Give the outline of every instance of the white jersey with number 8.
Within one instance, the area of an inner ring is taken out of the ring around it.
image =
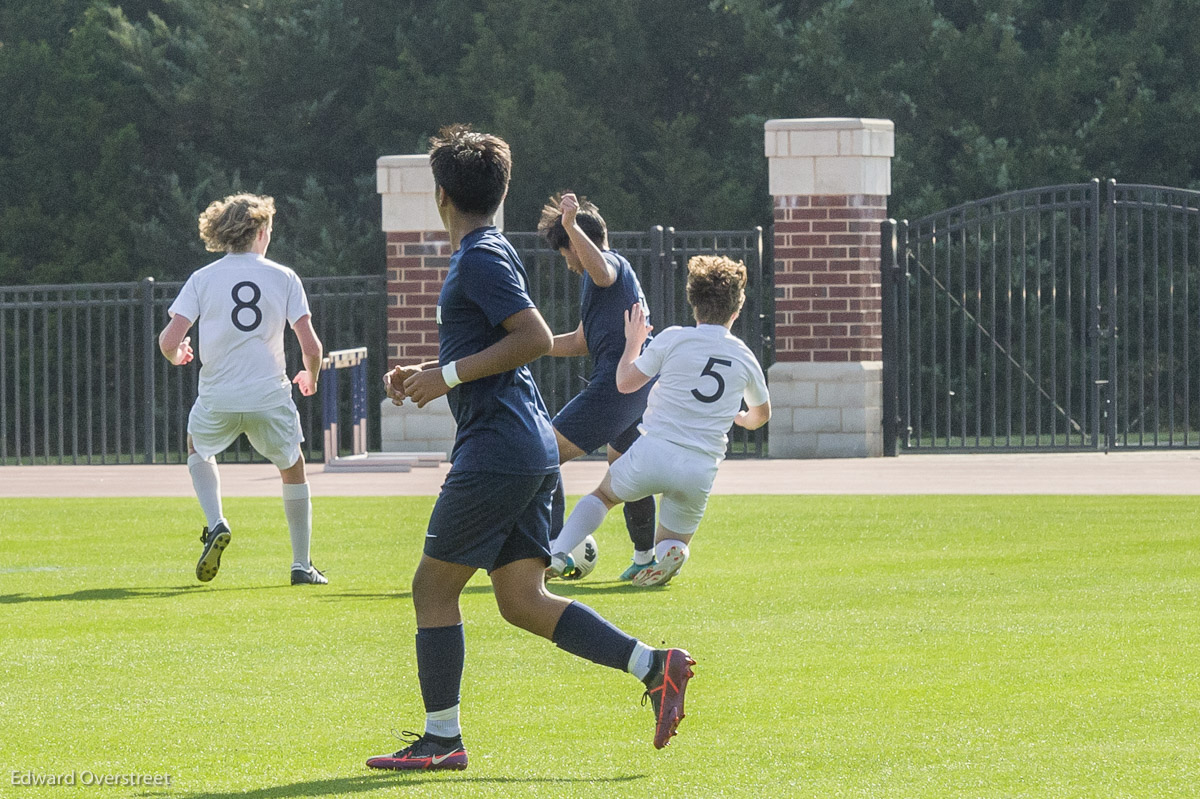
[[[724,458],[727,445],[727,433],[745,398],[748,407],[761,405],[770,400],[761,365],[747,346],[722,325],[703,324],[696,327],[670,327],[655,336],[633,365],[645,375],[659,376],[649,395],[640,430],[645,436],[667,440],[684,447],[711,455],[718,461]]]
[[[246,412],[270,409],[291,403],[291,385],[287,377],[284,350],[285,328],[311,313],[301,279],[290,269],[254,253],[233,253],[192,273],[168,310],[199,324],[199,358],[202,364],[197,398],[209,411]]]

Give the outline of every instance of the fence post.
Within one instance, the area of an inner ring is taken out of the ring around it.
[[[1117,327],[1118,294],[1117,289],[1117,247],[1116,228],[1117,220],[1116,191],[1117,185],[1115,179],[1109,179],[1106,184],[1106,230],[1108,294],[1106,304],[1107,309],[1104,332],[1104,338],[1108,346],[1108,386],[1105,408],[1107,415],[1105,451],[1116,446],[1117,424],[1116,416],[1118,399],[1117,369],[1118,365],[1118,336],[1125,333]]]
[[[143,368],[143,403],[145,463],[152,465],[155,461],[156,421],[156,397],[155,374],[157,342],[155,332],[154,277],[146,277],[141,283],[141,302],[143,311],[144,337]]]
[[[665,258],[664,251],[664,228],[660,224],[650,228],[650,259],[651,265],[650,295],[648,299],[652,323],[657,313],[659,319],[671,319],[667,314],[666,301],[666,279],[664,267]],[[660,321],[657,325],[661,330],[665,327]]]
[[[1090,213],[1091,230],[1088,245],[1091,251],[1088,258],[1091,275],[1088,290],[1090,294],[1088,308],[1089,316],[1087,323],[1088,334],[1087,339],[1091,348],[1090,358],[1092,375],[1091,396],[1092,419],[1090,425],[1094,449],[1100,450],[1103,445],[1101,439],[1101,388],[1099,383],[1101,367],[1101,348],[1103,340],[1100,317],[1101,305],[1101,286],[1100,271],[1101,267],[1100,246],[1101,241],[1100,222],[1100,179],[1093,179],[1090,183],[1092,194]]]
[[[909,296],[909,223],[907,219],[900,219],[896,229],[897,239],[894,252],[897,256],[896,290],[897,328],[896,334],[897,400],[898,419],[903,426],[897,429],[902,436],[905,448],[912,446],[912,416],[911,379],[912,374],[910,344],[911,340],[911,306]],[[903,378],[903,389],[899,386]]]
[[[881,310],[882,396],[883,456],[892,457],[897,456],[898,405],[898,368],[897,295],[900,276],[897,261],[897,222],[889,217],[881,225],[881,282],[882,304]]]

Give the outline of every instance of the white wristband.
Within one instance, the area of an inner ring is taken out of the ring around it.
[[[457,373],[456,362],[452,361],[442,367],[442,376],[444,381],[449,388],[453,388],[462,382]]]

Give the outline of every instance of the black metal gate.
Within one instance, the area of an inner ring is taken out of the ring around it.
[[[1200,447],[1200,291],[1200,192],[1154,186],[1092,182],[1014,192],[952,208],[910,223],[890,220],[883,227],[884,417],[885,452],[1131,448]]]

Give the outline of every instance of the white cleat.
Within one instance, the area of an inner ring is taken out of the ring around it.
[[[632,584],[641,587],[661,586],[667,584],[679,571],[687,559],[685,551],[673,545],[657,563],[643,570],[633,577]]]

